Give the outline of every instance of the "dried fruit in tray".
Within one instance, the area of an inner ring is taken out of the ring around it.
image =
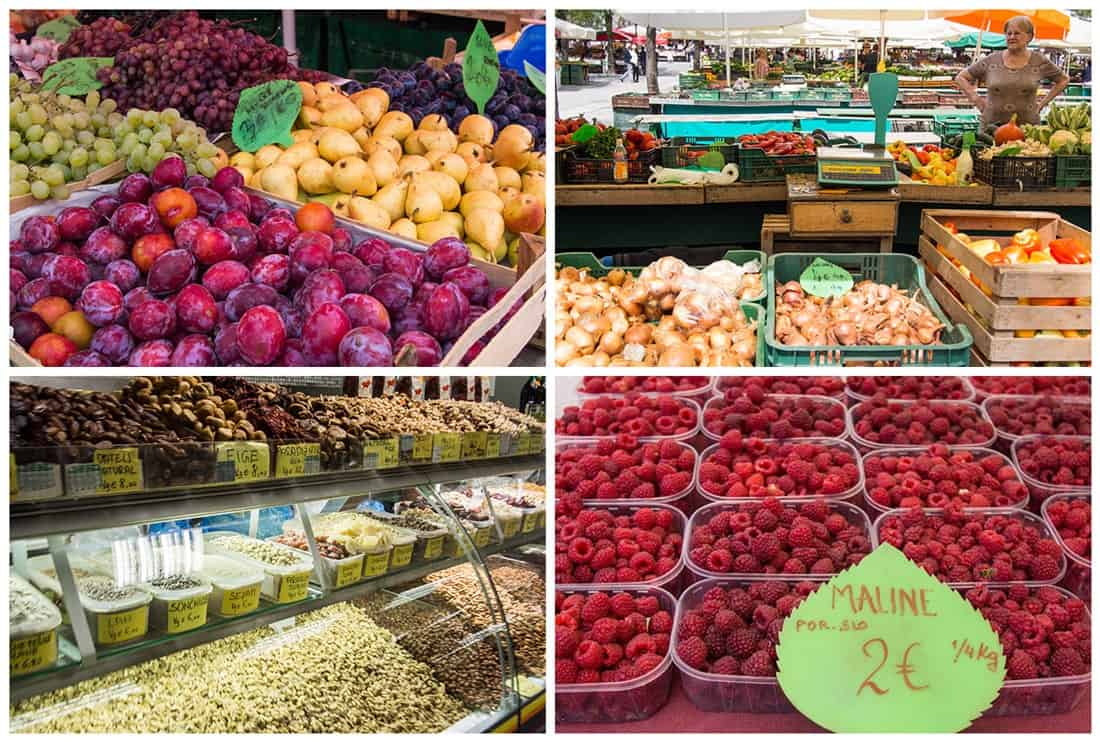
[[[1068,489],[1078,487],[1087,489],[1091,482],[1091,444],[1088,438],[1060,437],[1031,437],[1019,440],[1015,452],[1015,458],[1022,473],[1042,485],[1047,485],[1057,489]]]
[[[602,397],[583,400],[579,405],[566,406],[556,422],[556,434],[566,436],[605,436],[625,433],[636,437],[675,436],[691,433],[695,430],[698,422],[698,411],[694,404],[680,398],[649,396],[636,391],[620,397]]]
[[[1025,395],[1043,394],[1073,396],[1089,396],[1091,392],[1091,382],[1088,376],[1043,376],[1039,377],[1023,376],[975,376],[968,379],[979,393],[986,395],[1012,394]]]
[[[923,445],[935,443],[978,446],[991,443],[994,438],[994,426],[983,416],[979,407],[969,403],[922,400],[910,402],[890,400],[880,395],[851,407],[852,422],[855,435],[872,444],[893,445]]]
[[[674,619],[668,610],[663,610],[656,596],[634,596],[626,592],[594,592],[567,595],[556,593],[555,636],[556,681],[560,684],[573,684],[622,682],[638,678],[659,667],[668,651]]]
[[[1071,499],[1059,499],[1048,504],[1044,514],[1048,522],[1060,537],[1063,547],[1067,552],[1083,559],[1091,561],[1091,501],[1083,497]]]
[[[863,516],[853,517],[854,508],[821,500],[798,503],[784,503],[773,497],[760,502],[744,502],[733,510],[718,510],[706,521],[693,527],[689,540],[689,558],[691,563],[709,572],[725,574],[801,574],[832,575],[856,564],[871,551],[871,542]]]
[[[842,495],[860,484],[862,479],[860,464],[848,446],[803,440],[784,442],[753,437],[745,438],[736,430],[722,436],[721,440],[701,462],[698,478],[700,490],[713,496],[729,498],[820,495],[826,497]]]
[[[559,515],[556,522],[555,584],[616,583],[635,583],[657,579],[677,568],[683,538],[681,534],[672,532],[675,514],[670,509],[640,508],[629,515],[623,514],[616,515],[605,509],[582,509],[571,515]]]
[[[1001,507],[1019,507],[1027,500],[1028,490],[1016,470],[1004,456],[995,452],[976,449],[952,449],[942,444],[935,444],[922,451],[878,451],[865,455],[863,460],[867,497],[873,503],[885,509],[916,507],[942,508],[956,506],[976,508]]]
[[[556,478],[556,492],[559,500],[607,500],[650,499],[656,497],[670,497],[684,492],[692,482],[697,452],[688,446],[670,439],[662,442],[641,443],[633,436],[622,434],[613,439],[605,439],[589,444],[570,445],[558,450],[555,460]]]
[[[710,382],[709,378],[704,376],[585,376],[582,380],[578,391],[588,394],[623,393],[631,391],[668,393],[679,392],[702,391]]]
[[[731,399],[727,393],[726,397],[709,399],[703,412],[704,430],[718,437],[730,431],[738,431],[744,435],[758,435],[770,438],[783,439],[803,437],[843,437],[846,433],[846,411],[844,405],[836,400],[812,396],[766,395],[757,401],[752,398],[761,396],[747,394]]]
[[[719,378],[716,383],[716,391],[724,395],[728,402],[745,393],[757,402],[765,394],[773,393],[792,394],[807,394],[836,397],[844,397],[844,380],[839,376],[797,376],[793,377],[781,376],[770,377],[762,376],[733,376]]]
[[[918,399],[939,400],[968,400],[973,395],[966,379],[959,377],[939,376],[911,377],[869,376],[867,377],[849,377],[846,383],[847,389],[854,394],[864,397],[873,397],[880,394],[890,399],[914,400]]]
[[[1078,435],[1087,436],[1091,434],[1090,409],[1088,401],[1084,399],[1075,401],[1064,398],[1043,396],[1022,398],[1008,397],[992,399],[985,405],[987,413],[999,433],[1020,436],[1033,434],[1054,435]]]

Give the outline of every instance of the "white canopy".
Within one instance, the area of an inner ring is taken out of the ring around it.
[[[595,30],[575,24],[560,18],[554,18],[555,37],[559,38],[577,40],[596,40],[598,34]]]
[[[634,24],[657,27],[672,32],[672,38],[688,38],[678,32],[721,32],[726,28],[731,30],[746,29],[762,30],[767,29],[778,29],[804,21],[807,12],[799,10],[786,10],[749,13],[733,13],[689,11],[650,13],[629,11],[621,12],[615,10],[615,14]]]

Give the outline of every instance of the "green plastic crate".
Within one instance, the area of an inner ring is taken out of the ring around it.
[[[793,347],[779,344],[775,338],[776,297],[773,288],[776,284],[798,279],[803,271],[820,255],[813,253],[783,253],[770,258],[765,276],[768,298],[765,340],[768,366],[815,366],[883,362],[900,365],[959,367],[969,365],[973,337],[966,326],[952,323],[946,316],[927,288],[923,267],[915,257],[901,254],[857,253],[826,256],[829,261],[849,271],[856,282],[867,279],[907,290],[910,296],[917,296],[945,326],[941,334],[941,344],[934,346],[818,346]],[[825,362],[835,354],[838,359],[837,363]]]
[[[704,89],[700,90],[692,90],[692,99],[696,101],[718,101],[721,97],[721,92],[718,90],[714,90]]]
[[[705,75],[698,73],[680,73],[678,79],[678,84],[681,89],[686,90],[706,87],[706,79]]]
[[[662,165],[667,168],[698,168],[696,162],[700,154],[709,151],[719,152],[725,160],[726,164],[737,164],[738,154],[738,148],[735,141],[726,141],[709,137],[681,137],[672,137],[662,148]]]
[[[1055,184],[1056,188],[1076,188],[1082,185],[1089,185],[1091,181],[1091,155],[1057,155],[1056,160]]]
[[[817,159],[815,155],[781,155],[777,156],[766,154],[762,149],[755,147],[739,147],[737,160],[739,169],[739,179],[743,182],[783,182],[788,174],[817,174]]]

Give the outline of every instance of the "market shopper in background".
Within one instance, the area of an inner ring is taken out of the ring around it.
[[[634,81],[639,82],[639,74],[643,75],[647,74],[647,53],[646,48],[643,44],[638,47],[638,64],[635,70]]]
[[[637,82],[637,68],[633,50],[628,44],[624,48],[624,60],[625,70],[619,82],[625,82],[626,76],[633,74],[634,81]]]
[[[766,80],[770,70],[766,49],[759,49],[757,55],[754,67],[754,79],[762,81]]]
[[[859,59],[860,65],[860,88],[868,83],[870,75],[877,72],[879,57],[876,47],[869,42],[865,42],[862,53]]]
[[[957,75],[955,83],[982,115],[982,125],[1006,123],[1016,114],[1018,124],[1039,124],[1041,110],[1057,97],[1069,83],[1069,77],[1047,57],[1040,52],[1027,49],[1034,36],[1034,26],[1026,16],[1016,16],[1005,23],[1006,50],[992,53],[978,60]],[[1041,101],[1036,98],[1041,80],[1050,80],[1052,84],[1048,93]],[[983,82],[988,90],[985,99],[978,94],[977,88]]]

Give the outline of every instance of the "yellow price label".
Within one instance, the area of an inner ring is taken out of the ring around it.
[[[428,539],[425,544],[424,557],[426,560],[430,560],[438,558],[441,555],[443,546],[444,538],[443,536],[438,536]]]
[[[220,614],[227,617],[243,615],[256,610],[259,606],[261,587],[259,584],[224,591]]]
[[[365,469],[382,469],[393,468],[399,465],[399,441],[395,438],[376,440],[370,440],[365,443],[363,452],[364,464]]]
[[[531,440],[529,434],[521,434],[516,440],[514,450],[515,455],[525,455],[531,453],[530,448]]]
[[[286,603],[295,602],[303,599],[308,596],[308,585],[311,572],[301,572],[283,576],[280,583],[277,599],[277,603]]]
[[[508,520],[501,519],[501,530],[504,538],[510,538],[515,536],[518,532],[521,524],[519,519],[506,519]]]
[[[428,461],[432,459],[433,453],[433,435],[428,434],[414,436],[412,459],[416,461]]]
[[[56,630],[49,631],[10,641],[10,674],[14,676],[30,673],[55,663],[58,655],[56,634]]]
[[[99,469],[99,483],[96,489],[96,495],[114,495],[134,492],[142,490],[142,465],[138,449],[134,446],[125,448],[109,448],[96,450],[93,455],[93,462]]]
[[[9,484],[10,498],[13,500],[18,493],[18,482],[16,458],[13,453],[9,455]]]
[[[432,461],[438,463],[456,462],[460,460],[461,452],[461,435],[457,433],[439,433],[434,435],[433,442],[433,450]]]
[[[538,513],[538,527],[545,528],[546,524],[546,513],[544,509]]]
[[[131,610],[109,614],[98,614],[97,619],[97,644],[116,644],[142,637],[147,633],[148,625],[148,606],[146,605]]]
[[[367,555],[364,567],[364,577],[371,578],[385,574],[387,570],[389,562],[389,553],[385,552],[379,554]]]
[[[270,478],[270,452],[267,443],[234,441],[221,443],[217,447],[217,461],[218,481],[236,483],[263,480]]]
[[[522,533],[530,533],[537,527],[539,514],[535,512],[525,514],[523,518],[522,529]]]
[[[485,452],[487,441],[487,433],[484,431],[475,431],[462,434],[461,455],[462,460],[469,460],[485,458]]]
[[[287,444],[278,446],[277,451],[276,478],[286,478],[312,475],[320,473],[320,443],[306,443],[304,444]]]
[[[167,612],[167,634],[179,633],[193,629],[205,624],[207,619],[208,602],[208,595],[204,595],[169,602]]]
[[[490,539],[490,528],[476,528],[474,540],[475,545],[480,548],[487,546]]]
[[[402,567],[408,565],[411,561],[414,545],[413,543],[394,546],[391,563],[393,567]]]
[[[502,435],[493,433],[494,434],[488,434],[486,439],[485,454],[485,458],[496,458],[502,456]]]
[[[337,565],[335,587],[341,588],[358,582],[362,576],[363,562],[360,558],[344,563]]]

